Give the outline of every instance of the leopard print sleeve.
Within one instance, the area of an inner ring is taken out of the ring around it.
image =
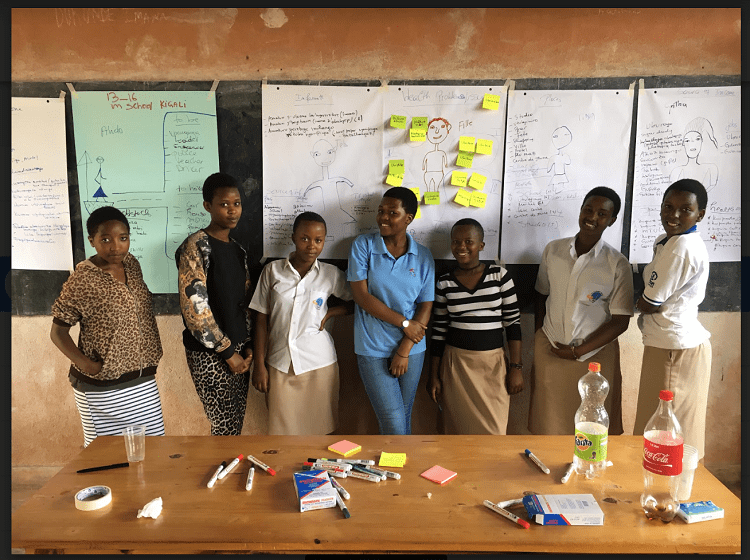
[[[178,271],[178,288],[181,312],[186,326],[195,339],[207,348],[213,349],[219,354],[224,354],[228,350],[232,350],[230,338],[225,335],[216,322],[209,303],[206,281],[206,260],[203,252],[211,253],[207,242],[203,237],[205,233],[199,232],[188,237],[177,251],[176,256]],[[205,246],[202,251],[200,246],[202,240]]]
[[[86,293],[85,281],[82,277],[82,273],[76,269],[63,284],[60,294],[53,304],[52,309],[53,320],[60,324],[64,324],[68,326],[72,326],[78,323],[82,319],[83,315],[81,307],[83,303],[80,298],[80,294]]]

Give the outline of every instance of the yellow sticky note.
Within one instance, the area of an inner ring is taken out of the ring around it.
[[[416,214],[414,218],[415,220],[421,218],[421,206],[418,205]]]
[[[468,168],[472,166],[473,162],[473,158],[474,154],[469,152],[470,153],[460,151],[457,157],[456,164],[458,166]]]
[[[412,117],[412,129],[422,129],[427,130],[428,122],[428,117]]]
[[[379,466],[384,467],[404,467],[406,460],[406,453],[390,453],[382,452],[379,461]]]
[[[425,204],[430,205],[436,205],[440,204],[440,197],[439,192],[426,192],[424,195],[424,200]]]
[[[485,208],[487,195],[485,192],[473,191],[470,198],[470,205],[476,207],[481,208]]]
[[[419,203],[421,199],[421,195],[419,187],[407,187],[413,192],[414,192],[417,198],[417,199]]]
[[[473,173],[467,185],[475,189],[482,190],[486,182],[487,177],[477,173]]]
[[[468,207],[470,203],[471,199],[471,194],[467,191],[463,189],[459,189],[455,196],[454,201],[455,202],[463,206]]]
[[[476,147],[476,153],[480,154],[491,155],[493,147],[493,141],[485,139],[478,139]]]
[[[421,142],[426,140],[426,129],[419,129],[411,128],[409,132],[410,137],[410,141],[417,141]]]
[[[462,187],[465,187],[467,184],[467,180],[468,172],[454,171],[453,170],[451,178],[451,185]]]
[[[499,109],[500,96],[492,94],[485,94],[483,100],[482,106],[484,109],[497,110]]]
[[[405,172],[405,167],[403,158],[396,160],[389,160],[389,164],[388,173],[391,175],[396,175],[401,174],[402,176]]]
[[[468,136],[461,136],[459,139],[459,151],[466,152],[475,152],[475,146],[476,138]]]
[[[389,174],[386,178],[386,184],[393,186],[402,186],[404,174]]]
[[[406,125],[407,117],[400,115],[392,115],[390,121],[390,126],[394,128],[405,129]]]

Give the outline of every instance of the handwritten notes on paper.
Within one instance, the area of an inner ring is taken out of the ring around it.
[[[639,98],[630,243],[630,261],[642,263],[649,262],[653,256],[653,245],[656,238],[664,232],[660,219],[660,209],[663,193],[670,184],[679,179],[688,178],[699,180],[708,191],[708,205],[704,220],[698,224],[698,230],[707,246],[710,260],[714,262],[740,260],[741,230],[741,117],[741,86],[733,87],[644,89],[639,92]]]
[[[12,98],[11,105],[11,265],[12,269],[41,270],[73,270],[73,257],[68,192],[64,103],[60,99]]]
[[[506,262],[514,264],[537,264],[547,243],[553,239],[575,235],[578,230],[578,214],[585,195],[593,186],[608,185],[624,200],[628,163],[628,151],[634,98],[627,95],[627,91],[607,90],[545,90],[523,91],[515,90],[508,100],[508,110],[503,198],[502,244],[501,252]],[[603,235],[603,239],[618,249],[621,245],[622,220],[618,219]]]
[[[173,293],[177,291],[177,271],[174,261],[175,250],[189,234],[207,225],[210,219],[203,207],[202,186],[207,176],[219,170],[217,126],[215,97],[204,91],[94,91],[77,93],[71,98],[72,103],[82,222],[86,220],[94,209],[103,206],[115,206],[125,214],[131,225],[131,252],[140,262],[146,284],[153,293]],[[86,256],[94,255],[94,249],[85,243]]]
[[[382,136],[384,127],[399,135],[402,143],[409,143],[404,132],[408,122],[404,114],[394,111],[385,121],[380,90],[376,88],[328,86],[273,85],[262,89],[263,169],[263,250],[266,257],[285,257],[294,247],[291,240],[292,227],[295,216],[307,210],[319,213],[327,221],[327,239],[321,258],[346,259],[353,239],[360,233],[377,230],[374,217],[385,187],[403,183],[403,171],[393,174],[389,161],[403,158],[402,156],[382,160]]]

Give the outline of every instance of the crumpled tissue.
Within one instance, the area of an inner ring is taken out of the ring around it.
[[[159,497],[146,504],[143,508],[138,511],[137,518],[146,517],[150,517],[156,519],[160,514],[162,510],[163,504],[162,499],[163,498]]]

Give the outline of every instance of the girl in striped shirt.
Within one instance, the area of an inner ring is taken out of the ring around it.
[[[479,254],[484,247],[482,225],[474,219],[465,218],[456,222],[451,231],[451,250],[458,266],[438,279],[436,286],[431,339],[431,366],[428,392],[433,400],[442,405],[445,434],[487,434],[506,435],[510,395],[523,391],[520,313],[513,281],[507,270],[500,266],[480,263]],[[504,330],[508,340],[509,362],[504,349]]]

